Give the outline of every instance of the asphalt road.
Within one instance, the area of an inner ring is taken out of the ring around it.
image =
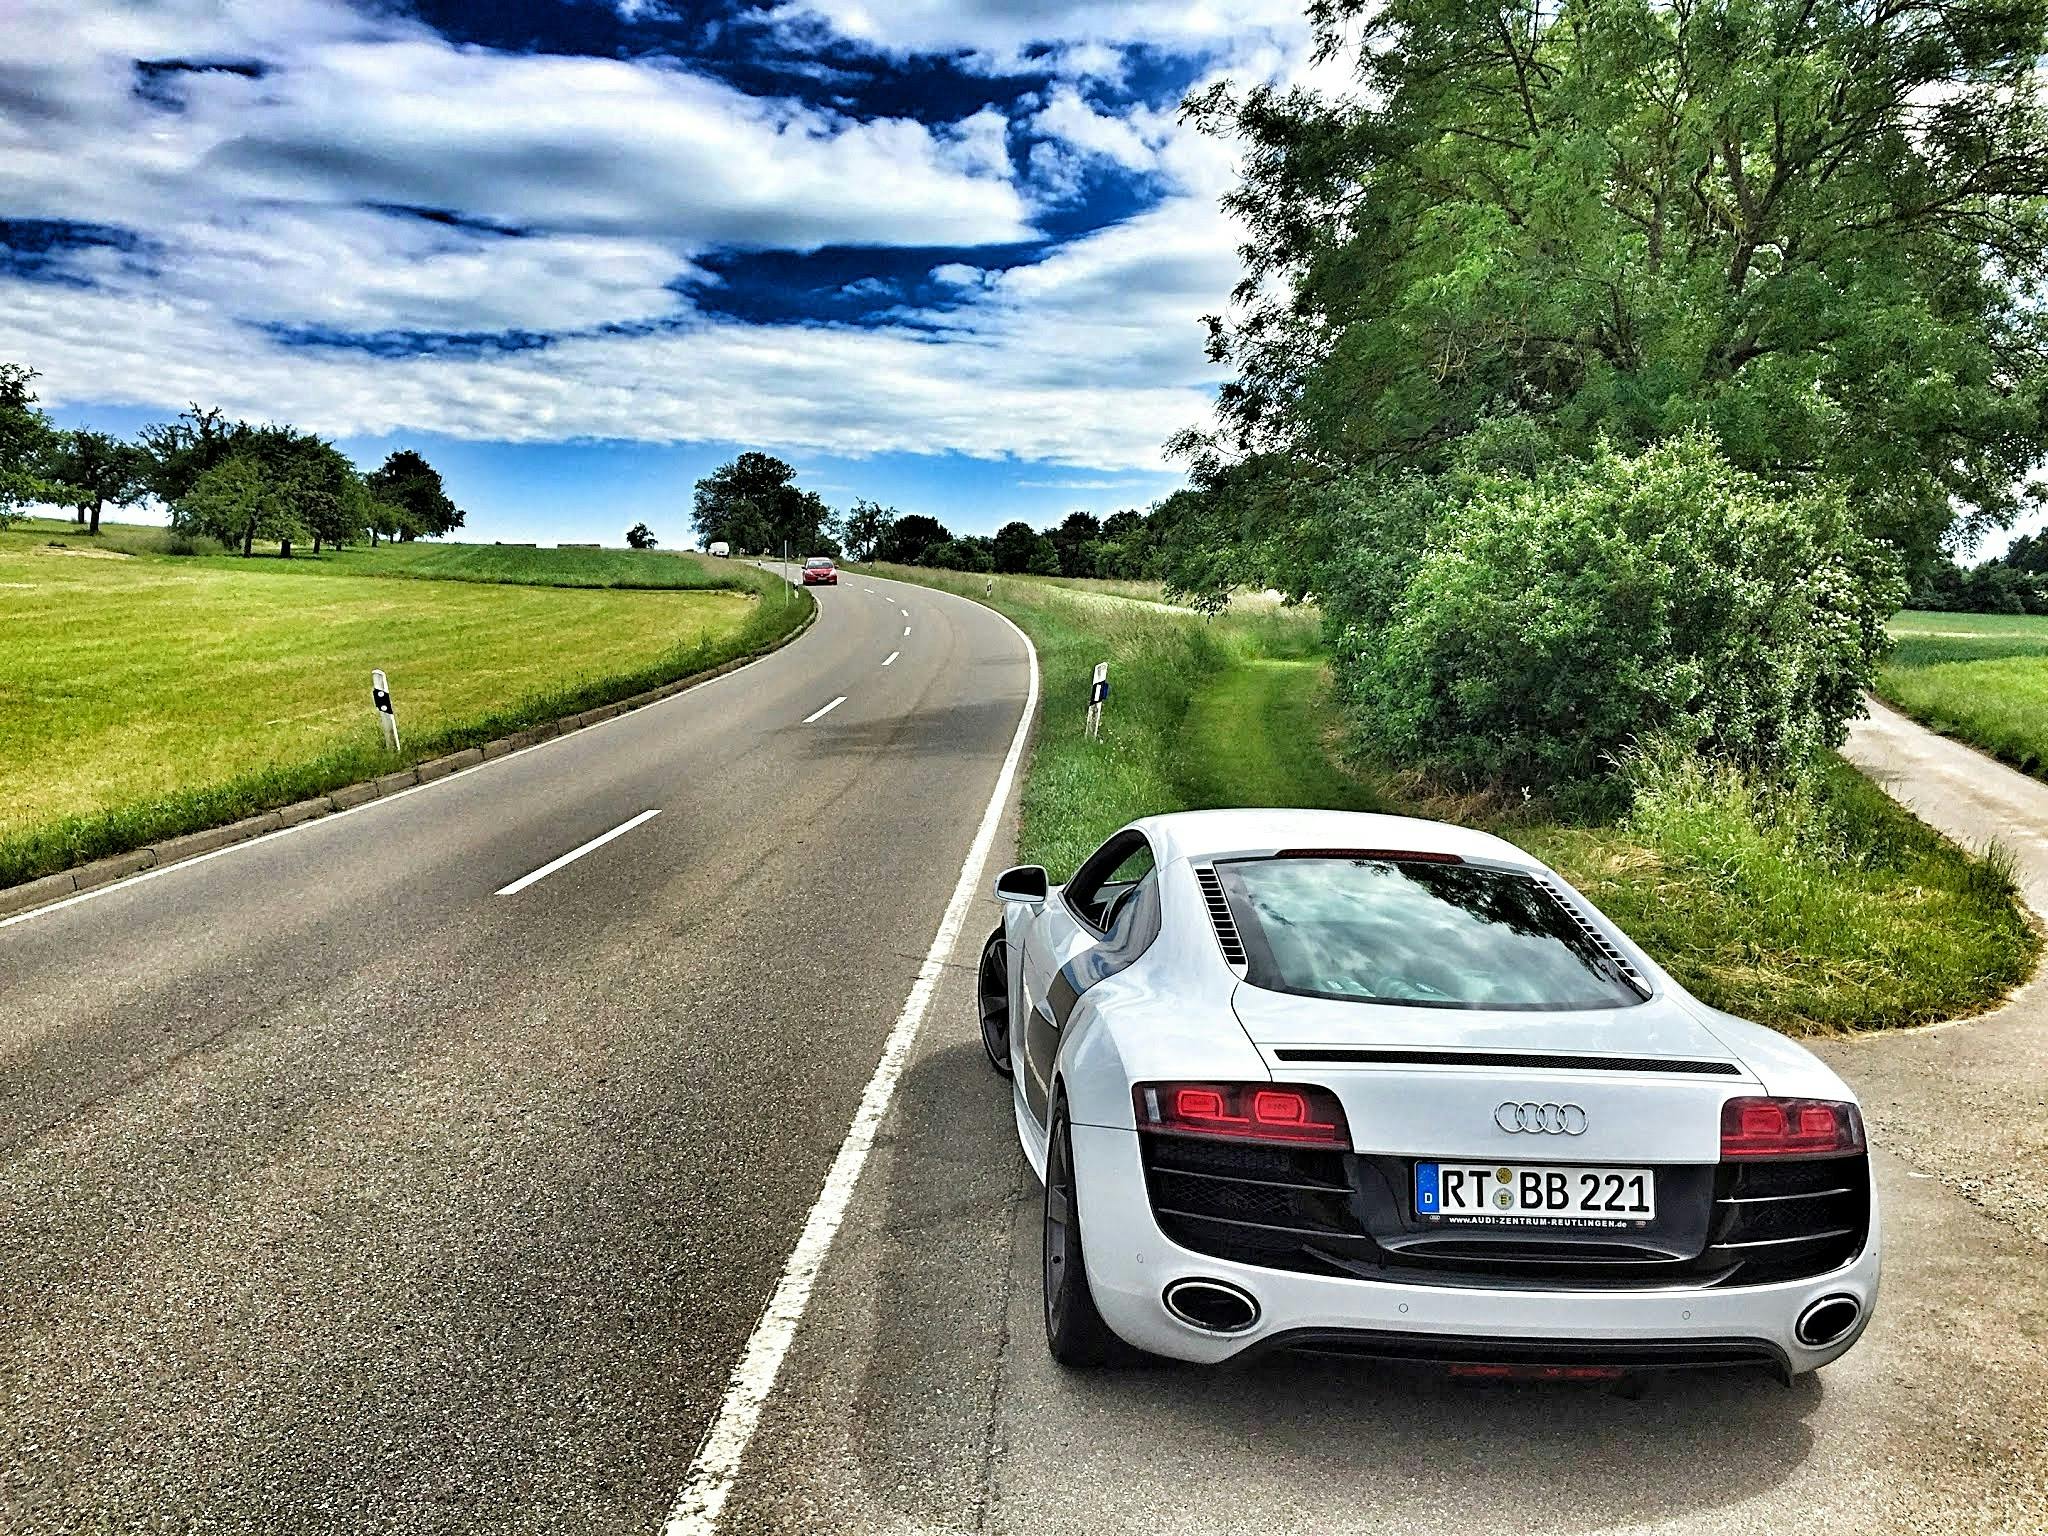
[[[1024,642],[985,609],[942,594],[852,577],[826,591],[810,634],[752,667],[660,704],[402,795],[0,927],[0,1530],[653,1531],[668,1511],[926,954],[1017,727],[1029,676]],[[623,825],[613,840],[504,895],[561,856]]]
[[[0,932],[0,1406],[0,1529],[656,1530],[668,1510],[924,953],[1015,722],[1026,671],[1015,636],[965,603],[855,576],[831,593],[812,636],[731,681],[410,796]],[[2048,1519],[2048,1239],[2039,1222],[2048,1085],[2048,985],[2036,983],[1988,1018],[1826,1048],[1866,1098],[1887,1231],[1886,1289],[1866,1339],[1842,1362],[1788,1390],[1758,1375],[1677,1377],[1635,1398],[1596,1388],[1453,1384],[1436,1373],[1278,1360],[1214,1372],[1163,1364],[1074,1376],[1045,1357],[1036,1288],[1038,1193],[973,1032],[971,955],[993,909],[970,917],[744,1457],[719,1529],[732,1533],[1530,1533],[2041,1532]],[[2048,790],[1880,712],[1850,754],[1952,835],[2014,846],[2030,893],[2048,892]],[[488,894],[648,808],[663,812],[511,898]]]

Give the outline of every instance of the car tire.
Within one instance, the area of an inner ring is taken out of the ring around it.
[[[1099,1315],[1088,1281],[1076,1201],[1070,1126],[1064,1103],[1054,1109],[1047,1154],[1042,1262],[1045,1330],[1049,1351],[1059,1364],[1079,1370],[1109,1364],[1121,1354],[1121,1342]]]
[[[1010,1002],[1007,947],[1004,928],[999,925],[984,944],[977,972],[977,1007],[982,1041],[992,1067],[1001,1077],[1010,1078],[1013,1072],[1010,1041]]]

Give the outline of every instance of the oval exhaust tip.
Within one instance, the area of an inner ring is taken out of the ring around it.
[[[1227,1335],[1245,1332],[1257,1324],[1261,1312],[1256,1300],[1242,1289],[1223,1281],[1203,1279],[1184,1279],[1169,1285],[1163,1295],[1164,1304],[1173,1316],[1190,1326],[1206,1332]]]
[[[1814,1302],[1801,1314],[1795,1326],[1795,1335],[1801,1343],[1810,1347],[1820,1347],[1833,1343],[1854,1327],[1861,1315],[1861,1305],[1853,1296],[1835,1295]]]

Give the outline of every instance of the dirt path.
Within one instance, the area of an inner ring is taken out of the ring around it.
[[[1862,1095],[1877,1141],[2031,1238],[2048,1245],[2048,978],[2036,978],[1997,1011],[1977,1019],[1818,1047]],[[1873,699],[1870,718],[1856,724],[1844,755],[1926,822],[1974,850],[1996,843],[2012,853],[2023,895],[2035,912],[2048,920],[2048,786],[1959,743],[1937,735]]]

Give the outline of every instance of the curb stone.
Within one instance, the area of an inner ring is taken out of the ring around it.
[[[801,623],[770,645],[707,670],[582,713],[423,762],[414,766],[216,827],[204,829],[0,889],[0,918],[16,915],[154,868],[161,868],[424,784],[584,727],[605,722],[722,677],[791,644],[807,632],[818,615],[815,605]]]

